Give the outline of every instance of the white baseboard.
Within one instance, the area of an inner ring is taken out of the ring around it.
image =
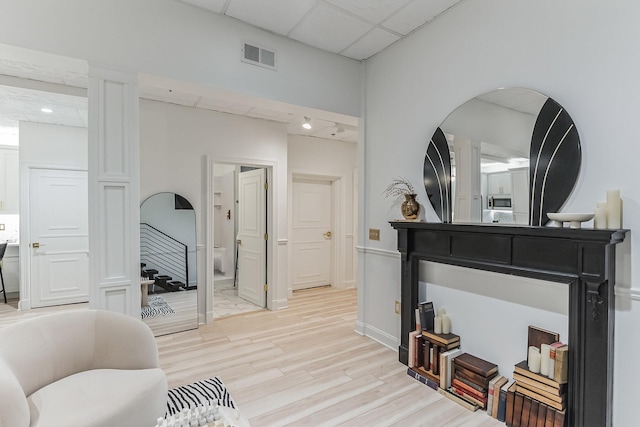
[[[288,300],[286,299],[282,299],[278,300],[274,300],[273,302],[274,306],[273,305],[272,310],[278,310],[288,308]]]
[[[395,351],[397,351],[400,344],[397,338],[387,333],[376,328],[362,323],[357,321],[355,331],[360,334],[369,338],[370,338]]]

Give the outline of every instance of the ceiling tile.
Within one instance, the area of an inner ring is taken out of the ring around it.
[[[318,7],[312,10],[289,35],[293,38],[309,45],[335,53],[340,52],[374,27],[373,26],[357,19],[323,3],[319,3]]]
[[[401,37],[379,28],[375,28],[346,49],[340,54],[359,60],[363,60],[368,58],[401,38]]]
[[[460,0],[414,0],[381,24],[384,26],[405,36],[410,33],[460,1]]]
[[[346,10],[366,20],[377,24],[387,18],[408,3],[411,0],[325,0],[329,3]]]
[[[225,14],[257,26],[284,35],[288,34],[295,25],[306,15],[316,2],[316,0],[281,0],[276,2],[261,0],[232,0]]]
[[[178,0],[184,3],[203,8],[212,11],[216,13],[222,13],[226,2],[226,0]]]

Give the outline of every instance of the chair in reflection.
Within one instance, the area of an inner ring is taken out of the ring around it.
[[[1,244],[0,245],[0,280],[2,284],[2,289],[0,292],[2,292],[4,297],[4,301],[5,305],[7,303],[7,299],[5,285],[2,270],[2,261],[7,247],[7,243],[3,243]]]

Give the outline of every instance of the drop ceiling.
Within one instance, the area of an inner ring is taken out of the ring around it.
[[[462,0],[204,0],[175,0],[218,14],[230,17],[311,46],[358,60],[367,59],[436,18]],[[87,126],[86,90],[65,90],[64,88],[87,88],[87,64],[83,61],[0,45],[0,133],[15,128],[20,120],[75,126]],[[213,92],[203,95],[203,90],[190,90],[172,82],[142,76],[139,85],[141,98],[272,121],[286,124],[288,133],[348,142],[358,142],[357,118],[231,94],[220,94]],[[302,128],[305,117],[309,117],[313,126],[310,131]],[[44,107],[52,108],[53,113],[44,113],[39,110]],[[37,82],[51,83],[50,87]]]
[[[365,60],[435,19],[441,14],[462,0],[176,0],[222,15],[228,16],[269,31],[301,42],[311,46],[358,60]]]

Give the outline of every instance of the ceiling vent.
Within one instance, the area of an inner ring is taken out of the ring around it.
[[[243,61],[248,63],[275,70],[276,68],[276,52],[257,45],[253,43],[243,42]]]

